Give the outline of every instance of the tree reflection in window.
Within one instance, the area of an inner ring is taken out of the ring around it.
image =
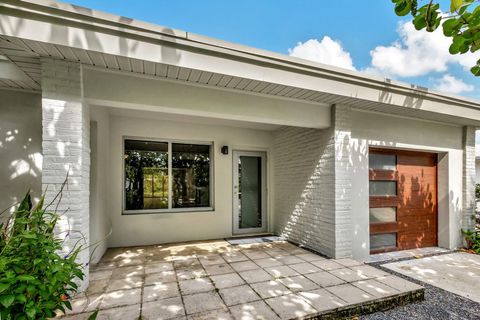
[[[210,145],[204,145],[182,144],[172,143],[172,165],[173,185],[172,196],[173,208],[198,207],[206,207],[210,206]]]
[[[168,208],[168,143],[164,142],[125,140],[125,204],[126,210],[157,209],[164,209]]]

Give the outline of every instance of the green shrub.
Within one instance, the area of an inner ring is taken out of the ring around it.
[[[480,231],[478,230],[462,230],[463,234],[464,234],[467,245],[467,249],[474,251],[476,254],[480,254]]]
[[[79,246],[74,247],[68,255],[62,256],[61,252],[64,239],[60,239],[53,232],[59,216],[56,212],[48,212],[43,208],[44,196],[35,207],[32,203],[30,193],[27,194],[17,209],[6,222],[0,224],[0,319],[42,319],[54,317],[59,310],[64,312],[66,308],[71,309],[69,299],[77,290],[76,279],[83,279],[83,273],[80,265],[75,260],[80,250]]]

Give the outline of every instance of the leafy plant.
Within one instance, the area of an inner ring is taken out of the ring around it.
[[[44,207],[44,195],[34,207],[29,191],[16,211],[10,216],[8,220],[0,225],[0,319],[43,319],[54,317],[59,310],[65,312],[65,308],[72,309],[69,299],[77,290],[76,279],[84,279],[81,265],[74,261],[82,248],[76,245],[67,255],[61,255],[63,240],[56,236],[54,230],[59,217],[57,213],[47,211]]]
[[[476,254],[480,254],[480,230],[462,230],[463,235],[464,234],[466,242],[467,242],[467,249],[474,251]]]
[[[429,32],[435,31],[441,24],[443,28],[443,32],[446,37],[452,38],[452,42],[449,48],[450,55],[463,54],[469,51],[473,53],[480,49],[480,7],[475,0],[450,0],[450,9],[441,11],[439,3],[435,3],[431,0],[420,8],[417,0],[391,0],[395,5],[395,13],[399,16],[405,16],[409,14],[413,17],[413,23],[416,29],[420,30],[424,29]],[[480,76],[480,58],[470,70],[476,76]]]

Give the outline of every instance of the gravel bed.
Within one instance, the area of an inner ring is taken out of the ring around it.
[[[455,294],[403,275],[386,268],[381,267],[381,265],[389,262],[370,263],[370,265],[425,287],[425,300],[398,307],[385,311],[359,317],[359,319],[366,320],[382,320],[413,319],[417,320],[426,319],[433,319],[437,320],[446,319],[480,319],[480,304]],[[410,259],[401,259],[405,261]]]

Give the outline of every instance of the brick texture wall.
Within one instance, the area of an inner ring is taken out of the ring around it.
[[[46,204],[53,202],[51,209],[58,208],[58,213],[62,214],[62,218],[59,222],[57,232],[59,236],[66,239],[63,253],[68,254],[76,243],[84,246],[88,246],[89,226],[89,182],[90,160],[89,135],[89,117],[88,108],[83,101],[82,92],[82,73],[81,64],[46,58],[42,58],[42,141],[43,161],[42,184],[43,190],[47,189],[46,196]],[[84,270],[86,277],[81,286],[82,291],[88,284],[88,269],[87,265],[89,257],[89,250],[83,250],[77,259],[85,266]],[[68,173],[68,180],[61,197],[55,198],[60,191]]]
[[[463,128],[463,200],[463,228],[469,229],[474,227],[474,220],[471,218],[475,211],[475,177],[476,173],[475,162],[475,128],[473,127],[467,126]]]
[[[330,128],[322,130],[287,127],[280,130],[276,133],[274,142],[275,226],[275,232],[291,241],[332,257],[346,257],[351,255],[351,239],[352,235],[351,210],[351,196],[352,180],[350,154],[350,132],[351,122],[350,115],[351,111],[349,107],[335,106],[332,110],[332,124]]]

